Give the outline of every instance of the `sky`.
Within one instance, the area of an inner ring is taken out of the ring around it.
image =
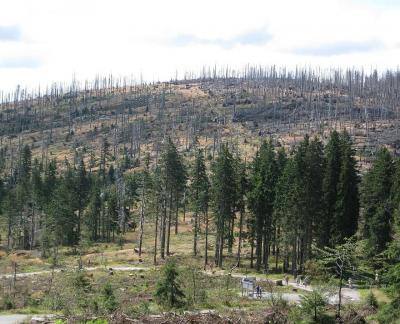
[[[73,77],[79,80],[92,79],[97,75],[109,75],[132,77],[137,80],[158,81],[183,76],[185,72],[199,72],[203,66],[229,66],[238,70],[246,65],[307,66],[324,68],[333,67],[349,67],[384,70],[388,68],[397,69],[400,64],[400,0],[200,0],[20,0],[0,0],[0,90],[9,91],[19,85],[30,88],[44,87],[54,82],[69,82]]]

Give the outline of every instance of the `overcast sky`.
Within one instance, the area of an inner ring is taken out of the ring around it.
[[[13,89],[18,84],[30,87],[39,85],[43,87],[53,81],[70,81],[73,75],[78,79],[93,79],[96,74],[132,75],[138,79],[142,75],[145,80],[164,80],[187,71],[199,71],[202,66],[229,65],[237,69],[247,64],[268,65],[340,67],[386,68],[398,68],[400,56],[400,0],[197,0],[0,0],[0,89]]]

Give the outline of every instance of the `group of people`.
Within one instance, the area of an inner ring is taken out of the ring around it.
[[[300,286],[302,285],[306,287],[308,285],[309,281],[309,277],[301,275],[298,275],[296,278],[296,285]]]
[[[306,277],[302,275],[298,275],[296,278],[296,285],[301,286],[299,285],[307,286],[309,280],[308,277]],[[255,290],[256,298],[262,299],[262,289],[259,284],[255,287]],[[349,276],[348,283],[348,285],[352,290],[353,286],[353,279],[350,277]],[[379,275],[377,271],[375,274],[375,284],[378,285],[379,283]],[[289,284],[289,277],[287,274],[284,278],[286,285],[287,287]]]

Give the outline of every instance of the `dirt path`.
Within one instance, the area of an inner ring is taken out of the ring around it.
[[[104,266],[92,267],[85,267],[84,270],[89,271],[93,271],[101,269],[105,269],[115,271],[146,271],[152,269],[148,267],[144,267],[126,266],[120,265],[118,266],[113,266],[105,268]],[[356,302],[360,302],[361,298],[359,293],[357,289],[343,288],[342,291],[342,298],[345,303]],[[42,271],[21,273],[17,273],[17,278],[34,276],[36,275],[47,274],[51,273],[51,270],[44,270]],[[305,286],[303,285],[299,285],[293,281],[289,281],[288,285],[293,287],[293,288],[311,292],[314,289],[309,285]],[[300,301],[300,294],[296,292],[284,294],[284,295],[290,295],[291,296],[286,296],[289,301]],[[211,276],[217,276],[226,275],[226,273],[222,271],[203,271],[204,274]],[[333,304],[337,303],[338,299],[338,294],[329,298],[329,303]],[[266,278],[256,276],[256,280],[261,282],[270,281],[276,281]],[[242,274],[236,273],[232,273],[231,276],[237,278],[246,278],[247,276]],[[1,275],[0,278],[11,278],[15,275],[11,274],[7,274],[5,275]],[[55,272],[60,272],[65,271],[68,269],[56,269]],[[76,268],[72,268],[68,270],[76,270]],[[0,324],[2,324],[1,320]]]
[[[360,295],[358,290],[354,288],[353,289],[347,288],[342,288],[342,302],[347,303],[360,302],[361,300]],[[292,293],[285,293],[281,294],[284,299],[291,301],[299,302],[300,300],[301,293],[294,292]],[[288,285],[294,287],[292,288],[310,292],[314,291],[311,285],[304,286],[306,285],[299,285],[294,281],[289,281]],[[333,305],[338,304],[338,294],[328,298],[328,302]],[[218,271],[212,272],[208,271],[204,271],[205,274],[210,275],[227,275],[222,271]],[[261,282],[270,281],[277,282],[274,280],[257,276],[251,276],[256,278],[256,280]],[[236,278],[240,278],[242,279],[248,277],[248,276],[236,273],[232,273],[231,276]],[[269,293],[263,293],[263,298],[270,297]],[[284,281],[282,278],[282,284]]]
[[[31,314],[32,315],[26,314],[7,314],[1,315],[0,313],[0,324],[17,324],[29,322],[32,320],[39,320],[42,322],[43,320],[52,318],[55,315],[46,314],[48,315],[42,314],[43,315]]]
[[[111,266],[109,267],[99,266],[97,267],[84,267],[83,270],[88,271],[93,271],[101,269],[105,270],[120,271],[146,271],[151,269],[149,268],[144,267],[122,266]],[[51,270],[45,270],[41,271],[31,272],[17,273],[16,276],[17,278],[21,278],[34,276],[44,274],[49,274],[53,271]],[[0,275],[0,279],[14,278],[14,274],[6,274],[4,275]],[[77,268],[70,268],[68,269],[55,269],[54,272],[61,272],[71,270],[77,270]]]
[[[30,319],[32,317],[28,315],[16,314],[12,314],[10,315],[0,315],[0,324],[7,324],[22,323]]]

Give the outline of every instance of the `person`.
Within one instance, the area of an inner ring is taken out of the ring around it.
[[[285,282],[286,282],[286,286],[288,286],[289,278],[287,274],[284,278]]]
[[[375,283],[378,287],[379,285],[379,275],[377,270],[375,273]]]
[[[302,285],[303,283],[303,275],[298,275],[296,279],[296,284],[298,285]]]
[[[261,288],[258,284],[256,287],[256,296],[257,298],[261,298]]]
[[[353,288],[352,279],[353,278],[349,277],[348,282],[349,288],[352,289]]]

